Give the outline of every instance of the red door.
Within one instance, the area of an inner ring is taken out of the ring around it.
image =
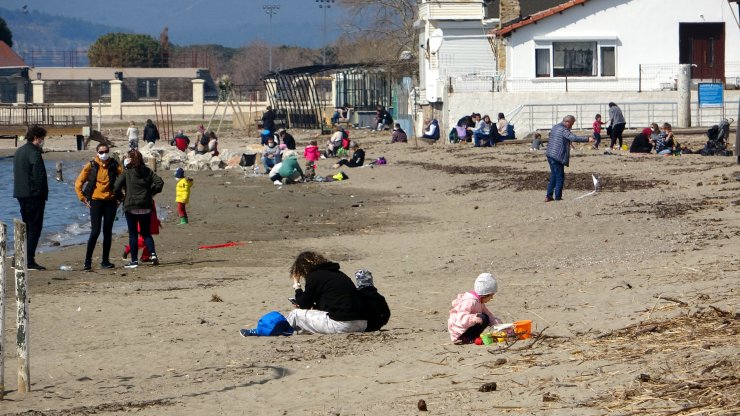
[[[692,65],[692,79],[712,79],[720,82],[724,82],[724,65],[725,61],[724,52],[724,23],[682,23],[680,26],[680,42],[681,58],[679,62]]]

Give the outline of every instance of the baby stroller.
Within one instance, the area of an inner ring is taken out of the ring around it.
[[[706,133],[709,140],[707,141],[705,146],[699,153],[705,156],[732,156],[732,151],[727,149],[730,130],[730,126],[734,121],[734,119],[722,119],[719,124],[711,127]]]

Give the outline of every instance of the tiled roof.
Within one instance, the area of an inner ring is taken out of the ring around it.
[[[0,41],[0,67],[26,67],[27,65],[20,56],[15,53],[4,41]]]
[[[570,0],[564,3],[541,11],[528,16],[505,23],[498,29],[492,32],[497,36],[504,36],[508,35],[515,30],[533,23],[564,11],[575,6],[584,4],[589,0]]]
[[[528,16],[549,8],[565,3],[570,0],[519,0],[520,12],[521,16]],[[487,0],[483,2],[488,11],[488,18],[500,18],[500,0]]]

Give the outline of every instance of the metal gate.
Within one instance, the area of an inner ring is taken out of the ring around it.
[[[392,106],[390,85],[385,71],[377,68],[370,68],[358,65],[319,65],[290,69],[266,75],[263,79],[271,105],[288,128],[320,129],[327,126],[324,117],[324,110],[328,103],[324,101],[322,92],[326,87],[327,74],[330,73],[335,77],[334,92],[335,105],[348,104],[357,111],[375,111],[375,105]]]

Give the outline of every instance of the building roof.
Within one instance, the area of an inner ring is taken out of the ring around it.
[[[584,4],[589,0],[570,0],[563,3],[538,12],[503,24],[499,29],[492,31],[497,36],[507,36],[517,29],[539,21],[553,15],[562,13],[562,12],[575,6]]]
[[[21,57],[14,52],[4,41],[0,41],[0,67],[26,67],[28,66]]]
[[[111,80],[115,79],[115,72],[123,72],[123,79],[130,78],[188,78],[193,79],[197,78],[198,71],[203,71],[208,72],[208,69],[192,68],[125,68],[103,67],[36,67],[31,69],[29,75],[30,79],[54,80]]]

